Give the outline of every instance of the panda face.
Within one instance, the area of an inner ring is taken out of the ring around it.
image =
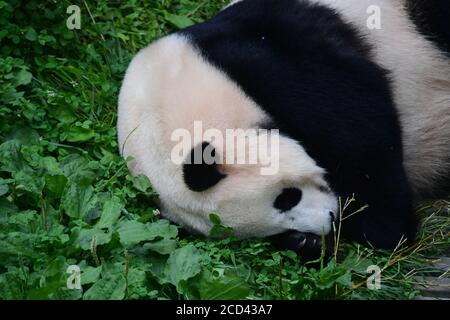
[[[232,227],[235,235],[242,238],[249,237],[265,237],[293,230],[305,233],[312,233],[319,236],[330,233],[334,219],[337,215],[337,198],[330,189],[324,178],[325,171],[319,167],[307,154],[299,143],[283,135],[280,139],[278,154],[279,167],[275,174],[267,175],[261,175],[261,169],[266,159],[258,159],[258,164],[192,164],[184,165],[183,171],[186,190],[185,197],[190,195],[192,202],[197,201],[201,196],[204,207],[196,207],[195,211],[190,211],[190,203],[182,209],[178,203],[178,212],[173,218],[194,231],[208,234],[212,226],[209,220],[209,213],[218,213],[224,224]],[[218,148],[218,153],[227,152]],[[204,179],[207,175],[211,179]],[[170,209],[166,212],[175,212]],[[247,146],[250,150],[253,146]]]

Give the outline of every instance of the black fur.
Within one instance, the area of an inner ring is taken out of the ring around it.
[[[416,222],[413,212],[411,192],[402,163],[401,131],[391,95],[387,72],[370,60],[370,49],[352,26],[343,22],[338,14],[329,8],[297,0],[247,0],[231,6],[209,21],[181,31],[197,46],[207,60],[230,76],[243,90],[271,116],[281,132],[299,141],[313,159],[328,172],[327,178],[335,192],[344,199],[355,194],[356,201],[349,207],[348,214],[368,203],[369,208],[343,222],[344,237],[384,248],[394,248],[403,235],[412,241],[416,230]]]
[[[190,190],[197,192],[202,192],[214,186],[222,179],[227,176],[218,171],[216,163],[209,163],[204,160],[204,155],[209,154],[213,157],[215,157],[215,150],[213,149],[209,150],[210,144],[206,142],[204,142],[192,149],[190,156],[187,162],[183,164],[183,175],[184,181]],[[199,156],[198,162],[195,157],[197,151]]]
[[[437,46],[446,52],[450,56],[450,0],[406,0],[405,4],[408,12],[411,18],[414,22],[420,32],[430,40],[434,42]]]
[[[275,199],[274,204],[274,208],[279,209],[281,213],[285,212],[291,209],[297,205],[301,200],[302,196],[302,192],[300,189],[294,188],[287,188],[283,189],[281,194]]]

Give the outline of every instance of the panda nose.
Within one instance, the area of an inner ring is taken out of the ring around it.
[[[295,230],[289,230],[289,231],[269,237],[272,244],[279,250],[294,250],[304,261],[311,261],[319,259],[322,254],[322,249],[324,246],[324,258],[328,259],[331,255],[334,249],[334,237],[332,232],[325,236],[325,244],[322,243],[322,237],[316,234],[300,232]]]

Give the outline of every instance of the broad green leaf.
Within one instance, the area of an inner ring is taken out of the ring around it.
[[[101,271],[102,271],[102,267],[95,267],[87,266],[81,270],[81,285],[83,285],[93,283],[97,281],[100,277]]]
[[[0,164],[1,164],[0,168],[1,170],[13,173],[23,169],[27,166],[24,160],[20,150],[21,146],[19,140],[10,140],[0,145]]]
[[[94,189],[87,181],[81,180],[78,184],[74,183],[70,184],[64,193],[62,200],[62,206],[65,210],[65,213],[69,216],[73,218],[78,218],[82,219],[87,212],[94,207],[97,201],[97,197],[94,193]]]
[[[9,223],[14,224],[20,225],[26,227],[30,224],[30,222],[36,221],[38,218],[37,212],[34,210],[27,210],[10,216],[9,221]]]
[[[122,300],[125,296],[126,284],[126,280],[122,273],[117,274],[108,274],[96,282],[92,287],[87,290],[83,296],[83,300]]]
[[[217,279],[211,279],[203,283],[202,284],[199,289],[200,295],[201,300],[234,300],[245,299],[250,293],[250,289],[246,281],[239,277],[232,275],[225,275]]]
[[[352,287],[353,283],[352,282],[352,277],[350,272],[348,272],[336,279],[336,282],[344,286],[349,288]]]
[[[17,206],[13,205],[15,204],[11,202],[4,198],[0,198],[0,217],[4,216],[8,216],[7,215],[18,211],[18,210]]]
[[[94,132],[91,128],[87,128],[72,126],[68,131],[65,136],[67,141],[72,142],[81,142],[86,141],[94,137],[95,133]]]
[[[113,196],[105,202],[101,215],[100,219],[96,225],[96,227],[101,228],[110,228],[115,224],[119,217],[120,216],[123,205],[119,198],[115,196]]]
[[[54,198],[58,198],[57,199],[61,197],[67,184],[67,178],[63,175],[46,175],[45,178],[45,188],[48,194]]]
[[[141,299],[146,297],[148,293],[148,289],[146,286],[147,282],[147,278],[145,272],[136,268],[130,268],[128,272],[127,279],[128,284],[127,289],[127,299]]]
[[[63,172],[60,167],[59,164],[54,157],[42,157],[44,158],[40,158],[40,166],[44,169],[45,169],[48,174],[51,175],[63,175]]]
[[[66,288],[66,283],[67,277],[66,270],[68,265],[65,257],[61,256],[56,256],[46,267],[43,276],[40,281],[39,286],[33,288],[27,292],[27,299],[39,300],[46,299],[51,299],[54,294],[61,288]]]
[[[4,184],[1,184],[0,187],[0,196],[2,196],[6,194],[9,190],[9,189],[8,185]]]
[[[21,145],[27,145],[34,144],[38,142],[40,137],[39,133],[34,129],[31,128],[27,126],[18,126],[6,137],[9,139],[13,139],[19,143]]]
[[[41,193],[45,185],[45,180],[43,176],[39,176],[37,172],[36,172],[31,169],[27,169],[25,170],[21,170],[17,172],[13,175],[16,182],[16,188],[24,189],[30,192],[38,194]]]
[[[178,228],[174,225],[170,224],[171,223],[167,220],[165,219],[161,219],[157,221],[149,224],[149,230],[154,238],[158,237],[169,238],[174,238],[177,236],[178,232]]]
[[[196,247],[190,244],[180,248],[172,252],[167,262],[164,272],[165,277],[167,281],[176,286],[178,290],[181,294],[183,290],[180,285],[182,281],[192,278],[201,272],[201,266],[202,256]]]
[[[22,291],[21,293],[21,288],[22,282],[18,275],[12,272],[8,272],[0,275],[0,300],[11,300],[24,299]]]
[[[119,226],[118,232],[120,237],[120,241],[123,245],[128,246],[134,245],[142,241],[152,240],[157,236],[149,230],[148,224],[143,224],[136,221],[126,221]]]
[[[90,250],[93,239],[95,236],[95,242],[97,246],[105,244],[110,242],[112,237],[111,232],[106,232],[100,229],[96,228],[91,228],[93,229],[81,229],[75,242],[75,243],[80,246],[83,250]]]
[[[90,167],[90,163],[87,157],[82,156],[78,154],[71,154],[66,157],[62,159],[60,163],[63,170],[64,174],[68,179],[72,183],[77,183],[75,184],[83,183],[87,183],[87,181],[91,181],[95,178],[95,174]],[[80,182],[81,179],[84,182]]]
[[[32,74],[29,72],[25,70],[22,70],[18,72],[16,79],[16,84],[19,85],[26,85],[30,83],[32,79]]]
[[[221,220],[219,216],[216,214],[212,213],[210,214],[209,215],[209,219],[213,224],[217,225],[221,224]]]
[[[26,33],[25,34],[25,38],[30,41],[35,41],[37,38],[37,34],[35,30],[33,29],[35,28],[29,27]]]
[[[176,227],[172,225],[170,225],[169,221],[163,219],[153,223],[149,224],[145,224],[135,221],[126,221],[121,223],[118,229],[119,234],[121,243],[126,246],[131,246],[143,241],[149,241],[153,240],[158,237],[165,238],[172,238],[176,237],[178,231]]]
[[[138,190],[145,193],[151,186],[150,181],[147,176],[146,176],[142,174],[132,177],[132,182],[134,187]]]
[[[165,13],[165,19],[177,28],[181,29],[185,28],[194,24],[194,23],[192,20],[185,16],[175,15],[176,14]]]
[[[161,254],[169,254],[173,252],[176,249],[177,245],[177,241],[173,239],[169,239],[165,238],[155,242],[151,242],[147,243],[143,246],[147,249],[157,252]]]
[[[83,294],[82,289],[74,289],[62,288],[58,288],[56,291],[50,294],[50,299],[55,300],[77,300],[81,299]]]

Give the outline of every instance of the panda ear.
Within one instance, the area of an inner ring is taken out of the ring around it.
[[[215,150],[213,146],[207,142],[203,142],[192,149],[189,157],[188,157],[183,165],[183,179],[189,189],[196,192],[202,192],[214,186],[222,179],[227,176],[218,171],[216,160]]]

